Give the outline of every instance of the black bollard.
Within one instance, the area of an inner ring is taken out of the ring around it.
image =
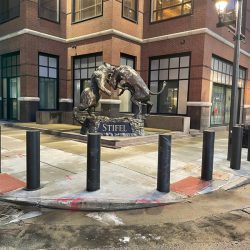
[[[159,135],[158,157],[158,166],[157,185],[157,189],[158,191],[167,193],[170,192],[170,177],[171,157],[171,135]]]
[[[248,150],[247,161],[250,161],[250,126],[248,126]]]
[[[234,126],[232,132],[232,152],[230,164],[230,168],[237,170],[240,170],[241,164],[241,160],[242,144],[243,128],[240,126]]]
[[[87,191],[92,192],[92,191],[96,191],[100,189],[100,153],[101,151],[100,146],[100,142],[101,134],[95,133],[90,133],[89,135],[88,133],[87,152]]]
[[[38,131],[27,131],[26,134],[26,152],[27,172],[27,179],[26,177],[27,185],[26,190],[31,191],[36,190],[40,188],[40,132]]]
[[[202,158],[202,162],[201,179],[207,181],[208,181],[212,180],[213,174],[213,169],[214,151],[215,131],[204,131],[203,134],[203,145]]]

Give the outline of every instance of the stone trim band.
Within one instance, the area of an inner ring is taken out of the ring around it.
[[[0,37],[0,42],[20,35],[27,34],[33,35],[44,38],[49,39],[60,42],[66,43],[70,43],[94,38],[106,35],[116,35],[123,38],[128,39],[135,42],[143,44],[144,43],[148,43],[171,39],[176,38],[184,37],[192,35],[205,34],[207,34],[211,36],[221,42],[222,42],[232,48],[234,48],[234,44],[229,41],[211,30],[207,28],[203,28],[176,33],[160,36],[144,39],[138,38],[133,36],[114,29],[110,29],[90,34],[72,38],[67,38],[69,39],[59,37],[52,35],[25,28],[23,29],[4,36]],[[248,57],[250,57],[250,53],[246,52],[248,51],[241,50],[241,53],[247,56]]]
[[[191,106],[202,107],[211,107],[212,105],[212,103],[210,102],[187,102],[187,106]]]
[[[34,101],[39,102],[40,100],[40,98],[38,97],[18,97],[18,101]]]

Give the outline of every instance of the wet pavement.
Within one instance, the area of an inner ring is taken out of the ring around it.
[[[137,208],[165,204],[187,200],[188,198],[221,189],[226,190],[248,183],[250,175],[250,163],[246,161],[247,155],[247,150],[243,148],[241,170],[233,170],[229,168],[229,163],[226,159],[227,147],[227,131],[217,131],[216,136],[213,181],[209,182],[200,181],[202,149],[202,136],[185,136],[173,139],[172,146],[171,175],[171,192],[167,194],[156,191],[158,146],[156,142],[140,145],[123,147],[118,149],[101,147],[101,189],[96,192],[86,192],[86,160],[87,148],[85,143],[70,139],[41,133],[41,189],[31,192],[20,189],[9,192],[2,192],[1,199],[52,207],[80,210],[113,210]],[[14,128],[2,127],[2,171],[24,182],[26,181],[26,153],[25,130]]]

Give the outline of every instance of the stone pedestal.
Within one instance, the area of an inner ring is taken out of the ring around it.
[[[136,119],[131,117],[127,117],[113,118],[102,116],[92,117],[87,116],[82,124],[82,127],[80,132],[81,134],[94,133],[100,133],[105,136],[140,136],[144,135],[144,121],[140,119]]]
[[[101,115],[104,116],[111,117],[116,118],[114,117],[119,117],[120,104],[121,102],[120,100],[108,99],[102,99],[99,101],[101,105]]]

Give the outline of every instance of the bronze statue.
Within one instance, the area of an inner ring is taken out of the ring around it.
[[[74,116],[77,111],[82,111],[86,110],[92,117],[92,109],[97,106],[100,98],[100,90],[110,96],[111,96],[111,91],[106,88],[104,84],[109,84],[114,90],[121,89],[119,96],[123,94],[125,90],[130,91],[131,95],[131,100],[134,104],[138,106],[138,111],[135,115],[136,118],[142,114],[142,104],[147,105],[147,114],[149,114],[153,104],[150,101],[150,95],[157,95],[162,93],[166,86],[166,84],[164,81],[163,87],[160,92],[156,93],[151,92],[148,88],[146,84],[137,72],[131,67],[126,65],[122,65],[118,67],[115,67],[107,63],[102,64],[104,65],[99,66],[97,70],[92,74],[90,88],[87,88],[82,91],[80,101],[80,105],[74,109]]]
[[[134,104],[138,106],[138,111],[135,115],[136,117],[142,113],[142,104],[147,105],[147,114],[149,114],[151,110],[153,105],[150,101],[150,95],[156,95],[161,94],[164,90],[166,86],[166,85],[165,81],[162,88],[158,93],[152,93],[154,92],[150,91],[148,87],[144,81],[141,77],[134,69],[129,66],[125,65],[122,65],[114,69],[114,73],[109,78],[108,82],[112,87],[114,90],[118,89],[122,89],[122,90],[119,95],[120,97],[124,92],[126,90],[130,91],[131,95],[131,100]]]

